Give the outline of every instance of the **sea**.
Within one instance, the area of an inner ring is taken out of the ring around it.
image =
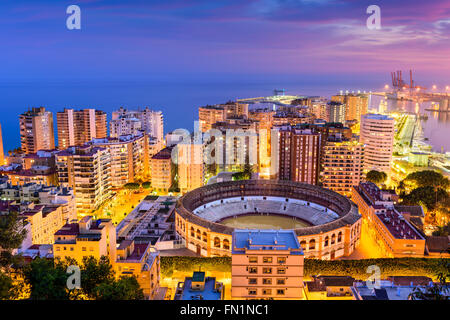
[[[198,107],[203,105],[220,103],[241,98],[260,97],[273,95],[275,89],[285,89],[288,95],[321,96],[329,97],[343,90],[359,90],[368,92],[376,89],[368,86],[361,88],[349,85],[345,88],[337,84],[321,84],[316,82],[311,84],[306,81],[297,83],[293,82],[286,83],[262,79],[258,81],[222,81],[218,80],[210,81],[203,80],[183,81],[174,79],[161,81],[74,81],[70,80],[58,81],[24,81],[0,82],[0,123],[2,127],[2,134],[5,153],[20,146],[19,125],[19,114],[33,107],[43,106],[54,113],[54,121],[56,130],[56,112],[61,111],[65,108],[93,108],[102,110],[108,113],[109,119],[112,112],[121,106],[132,109],[146,106],[163,112],[164,116],[165,133],[169,132],[178,128],[184,128],[192,131],[194,127],[194,122],[198,117]],[[422,120],[424,135],[435,152],[450,152],[450,113],[440,113],[425,111],[430,105],[428,101],[419,105],[419,112],[428,114],[428,120]],[[388,110],[393,110],[409,112],[417,112],[417,106],[414,102],[388,100]],[[381,97],[377,96],[372,96],[369,107],[374,109],[378,107]]]

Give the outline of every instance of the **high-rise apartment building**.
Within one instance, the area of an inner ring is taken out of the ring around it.
[[[58,148],[62,150],[66,149],[71,146],[80,146],[93,139],[98,138],[106,138],[107,126],[106,113],[102,111],[93,109],[74,110],[72,109],[65,109],[61,112],[57,112]]]
[[[248,119],[249,115],[248,104],[230,101],[224,104],[210,105],[199,107],[199,128],[201,132],[206,132],[211,129],[214,124],[218,122],[224,122],[228,119]]]
[[[177,159],[178,185],[182,194],[192,190],[203,186],[204,173],[203,156],[203,145],[199,143],[180,143],[176,145]]]
[[[227,119],[227,115],[226,111],[223,107],[215,106],[206,106],[204,107],[200,107],[199,110],[199,128],[201,132],[206,132],[212,129],[212,125],[218,122],[223,122]]]
[[[296,235],[293,230],[237,230],[233,232],[232,241],[232,283],[231,293],[232,299],[278,299],[282,300],[295,299],[303,299],[303,279],[304,257],[303,252]]]
[[[347,121],[354,120],[360,121],[362,115],[366,114],[368,111],[368,107],[369,99],[367,95],[363,94],[344,94],[332,96],[331,101],[339,102],[346,105],[346,114],[345,118]]]
[[[123,135],[136,135],[142,132],[142,122],[139,120],[135,118],[121,118],[113,120],[110,123],[110,136],[113,137],[119,137]]]
[[[159,192],[168,192],[171,187],[173,183],[173,179],[174,175],[172,163],[172,147],[166,147],[153,156],[150,161],[151,175],[151,184],[153,189]]]
[[[281,127],[278,132],[279,136],[279,165],[278,176],[280,180],[288,180],[313,184],[317,184],[319,175],[320,156],[321,144],[321,134],[312,129],[301,129],[290,127]]]
[[[333,123],[342,123],[344,124],[346,120],[346,105],[342,103],[333,101],[331,101],[327,103],[327,118],[328,122]]]
[[[394,119],[385,115],[375,114],[367,114],[361,117],[360,136],[360,142],[365,144],[365,150],[364,169],[368,171],[371,170],[376,170],[388,173],[390,170],[390,163],[392,158],[394,135],[395,131],[394,126]]]
[[[23,113],[19,116],[20,126],[21,148],[24,153],[34,153],[41,149],[50,150],[55,148],[53,118],[52,112],[46,111],[44,107],[38,107]]]
[[[332,135],[334,136],[329,136],[322,150],[321,163],[321,180],[324,187],[346,196],[350,197],[352,192],[352,187],[357,185],[360,183],[363,173],[364,146],[355,139],[351,140],[346,139],[339,135]]]
[[[110,124],[110,137],[117,137],[121,135],[130,135],[136,134],[137,126],[139,126],[136,122],[131,121],[120,122],[119,119],[131,119],[138,120],[140,123],[140,129],[152,137],[156,137],[157,141],[164,141],[163,119],[163,115],[161,111],[156,111],[152,110],[147,107],[142,110],[127,110],[122,107],[112,113],[112,120]]]
[[[58,178],[60,185],[70,187],[73,189],[76,199],[76,206],[78,215],[84,216],[90,214],[111,196],[111,156],[109,150],[105,148],[88,145],[83,146],[75,146],[59,152],[55,156],[57,168]]]
[[[110,169],[111,185],[114,188],[119,188],[127,183],[137,181],[144,181],[149,178],[149,163],[148,140],[148,135],[141,133],[135,136],[129,135],[121,136],[117,138],[110,137],[101,139],[94,139],[88,143],[91,145],[107,149],[110,155],[110,161],[109,165]]]

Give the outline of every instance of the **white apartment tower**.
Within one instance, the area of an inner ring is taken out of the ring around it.
[[[122,135],[134,134],[134,131],[141,130],[160,141],[164,140],[163,125],[163,115],[161,111],[150,110],[147,106],[144,110],[128,110],[122,107],[118,110],[113,112],[110,127],[110,136],[115,137]],[[140,129],[138,129],[139,124],[136,123],[136,120],[140,122]],[[121,119],[129,119],[129,121],[121,121]]]
[[[392,157],[394,137],[394,119],[385,115],[375,114],[366,114],[361,117],[360,136],[360,142],[365,144],[365,148],[364,169],[368,171],[373,170],[382,171],[386,173],[390,172],[390,165]]]

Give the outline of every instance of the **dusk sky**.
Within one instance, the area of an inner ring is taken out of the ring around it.
[[[388,82],[390,70],[414,70],[423,81],[435,81],[444,85],[450,68],[450,4],[449,0],[435,1],[410,0],[406,1],[316,0],[150,0],[82,0],[70,1],[2,0],[0,6],[0,37],[3,49],[0,53],[2,64],[1,81],[44,79],[148,79],[212,77],[257,77],[261,75],[294,77],[308,75],[343,78],[358,75],[362,78],[372,77]],[[80,5],[82,18],[82,30],[67,30],[65,22],[67,17],[66,8],[72,4]],[[372,4],[380,5],[382,30],[369,30],[366,26],[367,17],[366,8]]]
[[[316,0],[82,0],[71,1],[50,0],[0,0],[0,62],[0,107],[5,151],[19,146],[18,115],[31,107],[44,106],[55,113],[65,108],[98,108],[109,113],[121,106],[132,108],[147,106],[164,112],[166,132],[179,128],[192,128],[200,105],[220,103],[233,99],[269,95],[277,88],[285,88],[289,94],[318,95],[330,96],[341,90],[380,90],[391,81],[389,72],[403,69],[405,81],[409,81],[407,71],[413,69],[416,83],[429,87],[435,83],[440,89],[450,84],[450,2],[413,0],[404,1]],[[67,30],[67,7],[73,3],[81,7],[81,30]],[[374,4],[381,8],[381,30],[369,30],[366,25],[368,6]]]

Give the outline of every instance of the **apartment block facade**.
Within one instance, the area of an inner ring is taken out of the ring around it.
[[[56,162],[59,181],[60,185],[72,188],[75,194],[77,211],[78,215],[84,216],[90,214],[111,196],[111,157],[108,149],[89,145],[81,146],[71,147],[56,154]]]
[[[46,111],[44,107],[40,107],[38,108],[33,108],[26,112],[22,113],[19,117],[20,128],[21,148],[22,152],[27,153],[34,153],[41,149],[50,150],[55,148],[53,120],[52,112]]]

